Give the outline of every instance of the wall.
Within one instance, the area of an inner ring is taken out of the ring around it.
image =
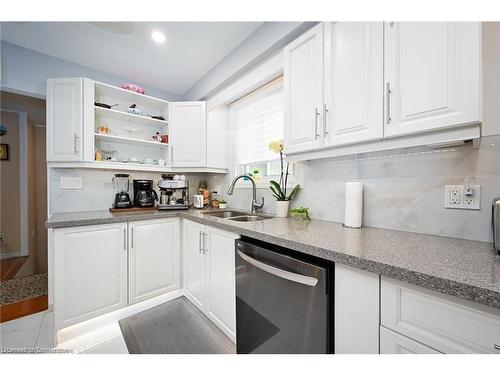
[[[268,58],[310,28],[314,26],[318,22],[266,22],[253,33],[218,64],[214,67],[189,89],[183,96],[184,100],[200,100],[211,96]]]
[[[48,181],[50,197],[49,207],[50,213],[85,211],[106,210],[110,208],[113,202],[114,196],[112,180],[115,173],[123,173],[123,171],[119,172],[103,170],[69,169],[51,168],[49,175],[49,181]],[[124,172],[130,174],[130,194],[132,199],[132,179],[149,179],[154,181],[154,185],[158,193],[157,183],[161,178],[161,173],[136,172]],[[60,177],[82,177],[82,189],[68,190],[60,190]],[[190,184],[190,196],[194,195],[200,179],[206,177],[202,174],[185,174]]]
[[[119,85],[125,82],[129,82],[129,79],[112,75],[47,55],[22,47],[1,41],[1,83],[2,87],[18,92],[26,94],[33,94],[40,97],[45,97],[46,93],[46,78],[71,77],[85,77],[113,85]],[[175,101],[181,98],[177,95],[173,94],[160,89],[138,83],[143,87],[149,95],[167,100]]]
[[[482,141],[479,149],[474,149],[471,144],[451,149],[446,152],[439,150],[433,151],[425,147],[353,156],[348,158],[318,160],[296,165],[296,177],[303,189],[293,203],[294,207],[302,206],[309,207],[313,219],[343,222],[345,181],[361,181],[364,185],[364,225],[383,228],[485,241],[491,241],[491,200],[500,194],[500,22],[483,23],[483,108]],[[477,183],[481,185],[481,211],[444,209],[444,184],[462,184],[465,176],[474,176]],[[236,189],[233,196],[225,196],[231,207],[250,210],[252,189]],[[262,195],[265,199],[264,212],[275,213],[275,202],[268,188],[258,189],[258,201]],[[221,185],[226,192],[231,177],[214,176],[208,181],[213,185]]]
[[[13,251],[17,251],[21,249],[20,216],[20,184],[19,186],[20,172],[19,137],[19,123],[20,119],[19,114],[12,112],[0,111],[0,122],[8,129],[8,133],[0,138],[0,143],[9,144],[10,161],[0,161],[0,230],[4,235],[4,240],[1,246],[1,253],[7,253]]]
[[[474,149],[471,144],[450,149],[432,151],[425,147],[358,155],[350,158],[342,159],[326,159],[307,162],[296,166],[296,177],[302,188],[292,207],[309,207],[312,218],[343,223],[344,214],[345,181],[362,181],[364,186],[364,225],[382,228],[432,234],[484,241],[491,241],[491,200],[500,194],[500,136],[491,136],[483,139],[480,149]],[[474,176],[476,183],[481,184],[481,210],[452,210],[444,208],[444,184],[463,184],[465,176]],[[250,210],[252,189],[236,189],[233,196],[226,196],[230,207]],[[268,188],[258,190],[258,201],[262,195],[265,199],[264,212],[274,213],[275,202]],[[211,177],[210,183],[223,185],[223,191],[227,191],[228,180],[220,177]]]

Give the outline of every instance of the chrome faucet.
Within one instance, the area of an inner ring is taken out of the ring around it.
[[[264,197],[262,197],[262,199],[261,203],[258,203],[256,199],[256,184],[253,178],[249,175],[244,174],[236,177],[232,182],[227,194],[232,195],[233,195],[234,188],[236,183],[238,179],[243,178],[247,178],[252,182],[253,188],[253,195],[251,207],[251,212],[254,213],[259,209],[263,207],[264,205]]]

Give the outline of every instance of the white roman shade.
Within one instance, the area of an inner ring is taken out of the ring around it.
[[[283,101],[282,78],[280,78],[255,91],[231,105],[233,126],[235,130],[235,149],[236,165],[251,164],[275,160],[279,159],[279,155],[269,150],[268,145],[271,141],[283,139]]]

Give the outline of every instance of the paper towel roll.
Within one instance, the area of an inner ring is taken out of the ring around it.
[[[363,199],[363,184],[360,182],[346,182],[345,187],[345,214],[344,225],[348,227],[356,228],[360,228],[362,223]]]

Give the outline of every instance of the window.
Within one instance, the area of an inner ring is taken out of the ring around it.
[[[283,121],[283,97],[282,76],[261,88],[247,95],[230,106],[232,123],[235,130],[235,148],[236,174],[244,173],[252,175],[256,181],[265,181],[278,177],[280,170],[279,154],[275,153],[268,148],[269,143],[283,138],[284,125]],[[293,165],[290,163],[290,174],[293,174]]]

